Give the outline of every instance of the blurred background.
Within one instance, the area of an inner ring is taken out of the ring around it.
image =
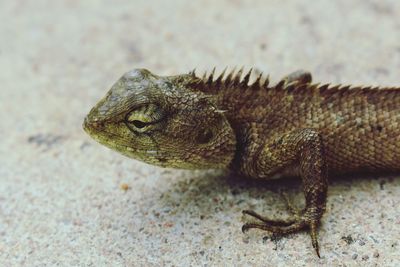
[[[251,208],[263,214],[284,215],[284,204],[278,193],[280,189],[288,191],[302,201],[301,188],[298,182],[255,183],[226,178],[219,172],[196,172],[162,169],[128,159],[95,143],[81,129],[82,120],[88,111],[123,73],[134,68],[147,68],[156,74],[169,75],[184,73],[196,68],[200,71],[238,66],[252,67],[269,74],[274,81],[297,69],[311,70],[315,82],[400,86],[400,2],[396,0],[309,1],[305,0],[248,1],[234,0],[174,1],[72,0],[2,1],[0,3],[0,260],[1,266],[238,266],[306,266],[315,265],[340,266],[397,266],[400,258],[400,180],[396,177],[349,177],[330,182],[328,209],[320,232],[321,260],[315,256],[306,233],[275,240],[266,232],[255,231],[242,235],[240,228],[243,222],[241,210]]]

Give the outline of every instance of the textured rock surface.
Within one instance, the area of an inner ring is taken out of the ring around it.
[[[304,233],[281,239],[273,239],[267,233],[255,230],[242,235],[240,228],[243,222],[241,209],[253,208],[264,214],[284,215],[284,204],[278,193],[281,189],[289,191],[299,203],[302,198],[299,181],[288,180],[269,183],[248,182],[241,179],[229,178],[218,172],[195,172],[161,169],[125,158],[95,143],[81,129],[82,119],[88,110],[124,72],[132,68],[145,67],[160,75],[185,72],[195,67],[201,70],[217,67],[244,65],[268,72],[274,80],[298,68],[310,70],[316,81],[379,85],[400,85],[400,3],[396,1],[320,1],[311,5],[309,1],[238,1],[161,1],[157,4],[149,1],[16,1],[1,1],[0,52],[0,262],[2,266],[78,265],[82,266],[203,265],[305,266],[322,264],[333,266],[398,266],[400,259],[400,177],[377,174],[368,177],[348,176],[331,181],[328,208],[320,233],[322,259],[316,259],[308,235]]]

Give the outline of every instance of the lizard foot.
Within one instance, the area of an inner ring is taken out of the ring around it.
[[[288,208],[292,216],[286,220],[280,219],[273,220],[263,216],[251,210],[244,210],[243,214],[249,215],[261,221],[260,223],[247,223],[242,226],[242,232],[245,232],[250,229],[256,228],[270,232],[277,235],[285,235],[301,231],[308,228],[309,229],[313,247],[320,258],[319,250],[319,246],[317,238],[318,234],[317,232],[320,219],[320,216],[313,215],[312,211],[303,210],[305,211],[299,211],[290,205],[290,203],[285,196],[287,203]]]

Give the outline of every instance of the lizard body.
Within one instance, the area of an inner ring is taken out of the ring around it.
[[[144,69],[137,69],[127,73],[116,82],[108,93],[91,111],[85,119],[84,128],[95,140],[127,156],[160,166],[191,169],[202,168],[226,168],[248,177],[269,179],[298,174],[302,179],[306,205],[300,212],[291,208],[292,217],[286,220],[271,220],[247,209],[244,213],[257,218],[261,223],[246,223],[242,229],[258,228],[279,234],[286,234],[309,228],[313,245],[319,257],[317,230],[325,208],[327,193],[327,175],[361,171],[400,171],[400,88],[380,88],[320,85],[311,83],[311,73],[300,71],[290,74],[275,85],[270,85],[269,80],[261,75],[253,82],[249,83],[251,71],[242,76],[242,70],[225,75],[225,71],[218,77],[214,77],[214,72],[201,78],[197,77],[194,71],[188,74],[164,77],[155,75]]]

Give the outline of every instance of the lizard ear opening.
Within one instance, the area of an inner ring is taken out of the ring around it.
[[[209,129],[204,129],[206,130],[201,130],[198,134],[196,138],[196,140],[199,144],[203,144],[207,143],[212,140],[213,136],[214,136],[211,130]]]

